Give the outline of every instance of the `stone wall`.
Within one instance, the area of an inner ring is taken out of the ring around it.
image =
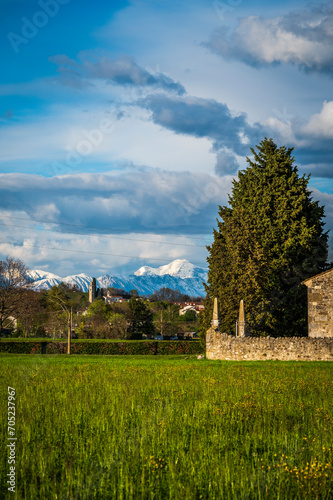
[[[206,340],[206,358],[214,360],[277,360],[286,361],[290,360],[307,361],[333,361],[333,338],[275,338],[267,337],[263,338],[247,337],[236,337],[222,333],[215,329],[211,328],[207,333]]]

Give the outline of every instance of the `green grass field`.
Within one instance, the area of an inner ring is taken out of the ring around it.
[[[26,499],[223,499],[333,499],[333,362],[230,362],[198,360],[194,357],[172,356],[160,357],[80,356],[0,355],[1,386],[1,440],[5,452],[1,454],[1,498]],[[8,492],[6,484],[8,470],[6,445],[7,441],[7,385],[16,389],[16,493]]]

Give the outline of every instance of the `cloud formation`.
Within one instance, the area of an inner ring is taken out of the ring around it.
[[[158,89],[182,95],[185,93],[185,88],[179,83],[175,82],[169,77],[161,73],[153,74],[136,64],[134,59],[127,56],[123,56],[113,60],[105,56],[98,58],[95,53],[81,52],[78,57],[78,61],[74,60],[65,55],[57,55],[49,58],[49,60],[59,66],[57,70],[60,75],[60,81],[64,85],[80,88],[88,87],[93,85],[93,80],[100,79],[113,84],[122,86],[147,87]]]
[[[0,174],[0,210],[6,210],[23,212],[33,219],[46,220],[56,226],[60,222],[68,224],[91,226],[103,232],[105,227],[111,230],[146,232],[165,234],[174,233],[175,229],[181,234],[209,233],[215,221],[218,204],[225,204],[232,178],[222,179],[202,173],[179,172],[167,171],[142,167],[137,169],[133,168],[119,174],[95,174],[91,173],[59,176],[47,178],[41,176],[22,174]],[[82,229],[81,232],[92,233],[90,229]]]
[[[250,148],[261,142],[266,137],[270,137],[279,145],[284,145],[295,147],[298,163],[304,172],[312,173],[314,177],[322,177],[333,178],[333,101],[324,102],[321,112],[312,115],[306,122],[300,120],[298,116],[285,114],[271,116],[261,123],[249,124],[246,113],[232,114],[228,106],[213,99],[207,99],[190,96],[177,97],[160,94],[152,94],[138,101],[138,105],[151,112],[151,118],[154,123],[176,133],[199,138],[204,137],[212,142],[212,149],[216,156],[215,172],[217,176],[234,175],[240,167],[236,157],[251,156]]]
[[[162,126],[179,134],[189,135],[200,138],[205,137],[213,141],[213,149],[217,151],[223,148],[227,148],[237,154],[242,155],[246,154],[249,148],[248,144],[256,140],[260,133],[260,125],[251,126],[248,122],[245,112],[233,116],[228,106],[213,99],[207,99],[189,96],[177,97],[160,94],[154,94],[138,101],[138,105],[152,112],[151,116],[154,123]]]
[[[318,72],[333,74],[333,1],[317,5],[313,4],[306,9],[291,12],[287,15],[273,18],[265,18],[253,15],[240,20],[237,27],[232,31],[225,27],[220,28],[214,31],[206,45],[214,52],[227,59],[239,60],[249,65],[258,66],[274,65],[280,63],[291,64],[310,72]]]
[[[315,138],[319,138],[331,140],[333,139],[333,101],[329,102],[325,101],[322,108],[321,112],[313,115],[307,124],[303,129],[303,131],[307,136],[311,136]]]
[[[292,116],[286,120],[281,117],[271,117],[263,123],[263,127],[266,129],[267,135],[273,135],[277,142],[290,146],[295,147],[295,155],[298,163],[304,173],[311,173],[313,177],[317,177],[333,179],[333,101],[325,101],[320,112],[312,115],[306,122],[302,121],[296,116]]]
[[[219,151],[216,158],[215,173],[220,176],[227,175],[232,175],[236,174],[237,170],[239,169],[239,165],[234,155],[231,154],[225,151]]]

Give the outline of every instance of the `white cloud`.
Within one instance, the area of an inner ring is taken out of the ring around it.
[[[256,66],[280,63],[290,63],[309,71],[333,73],[333,54],[332,50],[333,40],[332,24],[333,16],[333,1],[292,12],[285,16],[270,18],[265,18],[253,15],[241,19],[234,31],[230,31],[224,27],[216,30],[212,35],[208,44],[211,50],[223,57],[240,60],[248,64]]]
[[[303,129],[303,132],[308,135],[319,138],[329,139],[333,139],[333,101],[325,101],[322,108],[321,112],[313,115]]]

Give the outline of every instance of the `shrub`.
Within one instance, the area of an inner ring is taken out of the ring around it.
[[[71,353],[76,354],[109,355],[154,355],[183,354],[201,354],[203,351],[200,341],[119,341],[97,340],[75,340],[71,342]],[[29,340],[23,341],[7,341],[0,341],[0,352],[22,354],[32,354],[36,353],[40,354],[44,353],[49,354],[67,354],[67,342],[55,341],[41,341],[37,342]]]

